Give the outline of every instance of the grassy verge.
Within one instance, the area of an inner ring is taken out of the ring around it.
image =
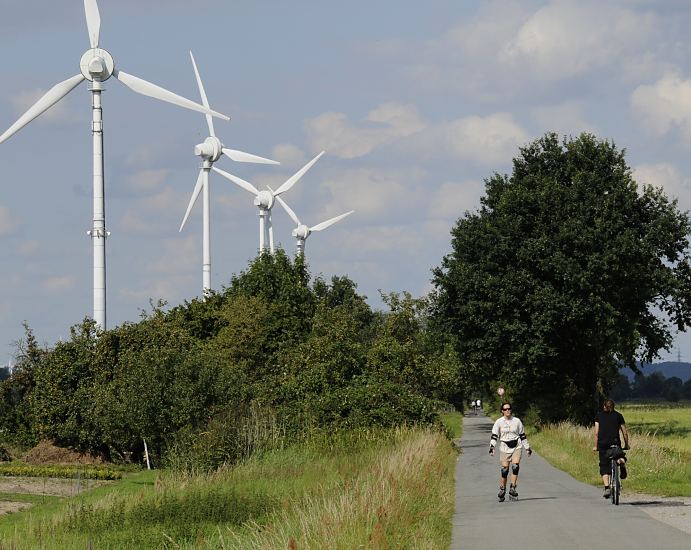
[[[197,476],[147,472],[130,475],[113,484],[73,498],[36,504],[31,510],[0,518],[0,545],[15,548],[87,548],[91,542],[95,548],[359,548],[448,548],[454,499],[453,473],[456,455],[447,438],[436,431],[417,429],[349,432],[317,435],[304,444],[254,457],[236,468],[220,470],[212,475]]]
[[[462,422],[463,418],[461,413],[457,412],[451,412],[447,413],[445,412],[439,414],[440,421],[442,422],[449,435],[452,439],[459,439],[462,435]]]
[[[691,496],[691,454],[668,446],[653,434],[647,433],[632,434],[631,450],[627,452],[629,477],[624,483],[627,491],[672,496]],[[567,423],[561,423],[546,427],[530,436],[530,442],[540,454],[556,467],[565,471],[577,479],[590,484],[599,486],[602,482],[599,474],[597,454],[591,450],[593,446],[593,430]]]

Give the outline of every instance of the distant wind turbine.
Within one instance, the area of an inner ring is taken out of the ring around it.
[[[271,211],[277,197],[290,189],[317,161],[324,153],[322,150],[318,155],[292,176],[274,191],[270,188],[260,191],[252,184],[238,177],[217,168],[213,166],[213,170],[220,174],[252,194],[255,195],[254,205],[258,207],[260,220],[259,229],[259,236],[260,242],[259,247],[260,255],[267,247],[267,241],[270,252],[274,252],[273,230],[272,226]]]
[[[292,232],[292,236],[296,237],[297,255],[304,255],[305,242],[312,232],[317,232],[325,229],[343,219],[353,213],[354,209],[311,227],[306,226],[300,221],[295,213],[281,197],[276,197],[277,200],[295,223],[296,227]]]
[[[114,60],[111,54],[99,46],[101,18],[96,0],[83,0],[91,48],[82,57],[80,63],[81,74],[72,77],[56,85],[45,94],[4,133],[0,137],[0,144],[6,140],[67,95],[78,85],[85,80],[91,81],[92,103],[93,166],[93,227],[88,233],[93,240],[94,262],[93,317],[99,329],[106,330],[106,263],[105,240],[109,234],[105,226],[104,171],[103,146],[103,125],[101,99],[101,94],[104,89],[103,83],[112,76],[135,92],[183,107],[228,120],[226,116],[214,111],[137,77],[116,69]]]
[[[275,161],[240,151],[226,148],[216,136],[212,118],[207,113],[206,118],[210,136],[206,138],[204,142],[195,146],[194,153],[202,159],[202,165],[200,169],[198,178],[179,231],[181,232],[199,195],[203,190],[203,246],[202,273],[203,277],[202,286],[203,294],[206,295],[211,288],[210,231],[210,205],[209,172],[215,162],[221,158],[224,154],[234,161],[265,164],[280,164]],[[209,103],[192,51],[190,55],[201,97],[204,106],[209,110]]]

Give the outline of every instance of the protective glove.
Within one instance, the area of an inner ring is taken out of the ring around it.
[[[492,455],[494,454],[494,447],[490,446],[489,450],[489,454]]]
[[[527,451],[528,456],[531,456],[533,452],[532,449],[529,448]]]

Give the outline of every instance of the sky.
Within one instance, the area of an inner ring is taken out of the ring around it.
[[[311,0],[234,2],[227,0],[98,0],[102,22],[100,46],[112,54],[118,68],[194,100],[200,99],[189,55],[193,50],[212,108],[232,117],[230,122],[215,121],[216,131],[225,146],[281,161],[281,166],[242,164],[223,157],[215,165],[260,187],[280,185],[319,151],[327,154],[283,197],[305,224],[313,225],[354,208],[354,215],[307,239],[306,254],[313,276],[349,275],[373,307],[382,307],[380,293],[408,291],[417,297],[431,291],[431,271],[450,250],[450,229],[461,215],[478,207],[487,176],[509,172],[518,148],[550,131],[569,137],[587,130],[624,148],[637,181],[663,187],[684,210],[691,209],[691,72],[691,4],[683,0],[534,0],[322,1]],[[69,336],[69,327],[92,315],[92,245],[86,233],[92,222],[90,94],[85,82],[63,100],[0,146],[0,365],[12,356],[26,322],[46,346]],[[106,194],[108,327],[135,320],[160,298],[172,306],[201,295],[201,201],[196,205],[182,233],[178,231],[200,168],[193,146],[207,138],[205,116],[136,94],[111,78],[103,95]],[[48,89],[79,72],[79,60],[89,45],[82,0],[0,0],[0,133]],[[258,216],[250,193],[211,173],[211,287],[219,290],[248,265],[258,250]],[[294,253],[293,223],[277,204],[273,213],[275,241]],[[691,335],[682,333],[661,360],[691,360]]]

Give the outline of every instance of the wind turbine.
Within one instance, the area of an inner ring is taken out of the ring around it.
[[[320,223],[312,227],[309,227],[301,223],[294,211],[290,208],[284,200],[277,196],[276,198],[281,205],[295,223],[296,227],[292,232],[292,236],[297,238],[297,255],[304,255],[305,242],[312,232],[321,231],[343,219],[353,213],[354,210],[344,213],[328,220]]]
[[[179,230],[181,232],[199,195],[203,190],[203,264],[202,268],[203,282],[203,293],[205,296],[211,288],[210,235],[210,207],[209,172],[215,162],[221,158],[224,154],[234,161],[265,164],[280,164],[275,161],[240,151],[226,148],[216,136],[212,118],[207,113],[206,118],[210,136],[206,138],[204,142],[195,146],[194,153],[202,159],[202,166],[186,212]],[[209,103],[193,54],[189,52],[192,62],[203,105],[208,109]]]
[[[81,73],[57,84],[44,95],[5,132],[0,137],[0,143],[5,141],[68,94],[85,80],[91,81],[92,105],[93,163],[93,227],[86,233],[92,237],[94,256],[94,308],[94,319],[99,329],[106,330],[106,274],[105,241],[109,233],[105,227],[104,170],[103,147],[103,127],[101,94],[104,89],[103,84],[112,76],[135,92],[183,107],[228,120],[229,118],[151,83],[117,69],[112,55],[99,47],[101,18],[96,0],[83,0],[91,48],[82,57],[80,63]]]
[[[252,184],[238,177],[228,173],[215,167],[212,169],[249,192],[255,195],[254,204],[259,210],[259,236],[260,242],[259,247],[260,255],[267,247],[267,240],[269,250],[273,255],[274,249],[273,232],[271,216],[271,210],[277,197],[287,191],[311,168],[324,153],[323,151],[287,180],[275,191],[269,188],[260,191]]]

